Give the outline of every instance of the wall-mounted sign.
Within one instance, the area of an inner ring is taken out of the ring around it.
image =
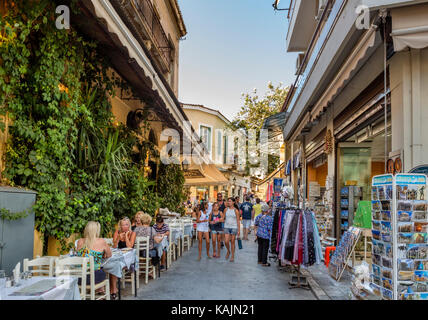
[[[392,174],[402,173],[402,162],[400,157],[398,157],[394,159],[388,159],[387,164],[387,173]]]

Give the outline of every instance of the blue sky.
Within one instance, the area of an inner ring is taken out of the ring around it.
[[[286,85],[291,85],[294,81],[296,53],[286,53],[286,35],[288,26],[287,11],[274,11],[272,7],[273,0],[178,0],[180,5],[188,33],[185,40],[180,42],[179,101],[186,103],[200,104],[219,110],[231,120],[239,110],[242,104],[241,93],[250,92],[256,87],[260,95],[265,92],[269,80],[276,84],[282,82]],[[288,7],[289,0],[282,0],[279,7]]]

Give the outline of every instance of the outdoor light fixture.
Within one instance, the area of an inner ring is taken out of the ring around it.
[[[188,160],[183,160],[182,163],[182,167],[183,171],[187,172],[189,169],[190,163],[189,165]]]

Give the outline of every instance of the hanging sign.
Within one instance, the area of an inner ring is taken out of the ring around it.
[[[331,130],[330,129],[326,132],[324,148],[326,154],[331,154],[333,150],[333,139]]]
[[[274,193],[276,193],[281,192],[283,184],[283,179],[281,178],[274,178]]]

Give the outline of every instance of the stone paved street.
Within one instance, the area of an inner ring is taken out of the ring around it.
[[[146,285],[141,281],[137,299],[158,300],[172,299],[183,300],[194,299],[201,300],[232,300],[237,299],[248,300],[252,299],[257,300],[267,299],[278,300],[313,300],[317,297],[309,290],[288,288],[289,274],[278,271],[276,266],[273,262],[271,267],[263,267],[257,264],[257,245],[254,241],[254,237],[252,233],[249,241],[243,241],[243,250],[238,250],[233,263],[225,260],[226,249],[223,247],[221,259],[208,259],[203,256],[200,262],[197,261],[198,249],[196,241],[190,251],[185,251],[182,257],[178,258],[166,272],[162,272],[160,279],[152,280]],[[122,299],[135,299],[130,293],[130,284],[126,285],[126,296]],[[206,255],[205,244],[203,250]]]

